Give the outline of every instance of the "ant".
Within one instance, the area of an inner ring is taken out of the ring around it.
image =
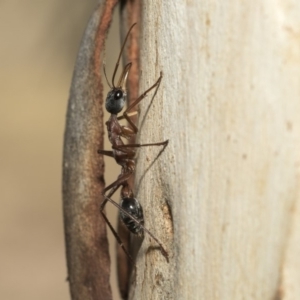
[[[118,234],[112,226],[104,212],[105,205],[109,201],[119,209],[119,214],[121,219],[131,233],[141,236],[146,232],[155,240],[159,247],[162,254],[169,263],[168,254],[160,242],[149,230],[144,227],[144,223],[143,210],[141,205],[134,195],[128,181],[135,170],[135,163],[134,159],[135,153],[135,148],[150,146],[167,146],[168,140],[159,143],[139,144],[124,144],[121,137],[129,139],[137,134],[138,129],[129,116],[128,112],[147,96],[148,92],[159,86],[162,78],[162,72],[156,82],[130,105],[127,108],[120,117],[117,116],[122,110],[125,104],[127,96],[126,89],[126,82],[132,63],[126,64],[122,72],[117,85],[115,85],[115,78],[124,48],[129,35],[132,29],[136,24],[135,22],[129,30],[122,46],[112,77],[112,86],[108,81],[105,68],[105,64],[103,64],[103,69],[107,83],[111,89],[108,94],[106,100],[106,110],[111,114],[109,119],[106,123],[109,141],[112,145],[112,151],[102,150],[98,150],[98,153],[114,158],[121,167],[121,172],[116,181],[113,182],[104,189],[102,194],[104,198],[100,207],[100,212],[116,239],[118,243],[129,258],[133,263],[133,259],[124,246]],[[120,205],[110,198],[120,186],[121,188],[121,200]],[[125,118],[128,122],[130,126],[122,126],[118,121]]]

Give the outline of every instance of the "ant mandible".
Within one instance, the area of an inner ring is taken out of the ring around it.
[[[112,146],[113,151],[102,150],[98,150],[98,153],[114,158],[117,164],[121,165],[121,172],[117,180],[110,184],[104,189],[102,194],[104,198],[100,207],[100,211],[103,217],[116,239],[118,243],[133,263],[133,259],[124,246],[118,234],[112,226],[104,212],[105,205],[109,201],[119,209],[121,219],[131,233],[143,236],[145,231],[155,240],[158,245],[163,256],[169,261],[167,252],[164,248],[161,243],[149,230],[144,227],[144,222],[142,206],[134,196],[133,192],[128,182],[129,179],[135,170],[135,164],[134,157],[136,148],[148,146],[162,146],[166,147],[168,140],[159,143],[139,144],[124,144],[121,137],[128,139],[137,134],[138,128],[133,122],[128,114],[131,109],[138,104],[141,100],[145,98],[149,91],[159,86],[162,78],[162,72],[156,82],[133,102],[127,108],[120,117],[116,116],[122,111],[126,102],[127,93],[126,92],[126,82],[132,63],[127,63],[122,72],[117,85],[115,85],[115,78],[122,53],[129,35],[132,29],[136,24],[135,22],[129,30],[122,46],[112,77],[112,86],[109,82],[106,75],[105,64],[103,64],[103,69],[107,83],[110,87],[106,100],[105,106],[107,111],[111,114],[109,119],[106,123],[109,140]],[[120,205],[110,198],[120,186],[121,188],[121,200]],[[122,126],[118,121],[125,118],[130,126]]]

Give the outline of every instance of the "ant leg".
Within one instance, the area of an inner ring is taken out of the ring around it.
[[[158,87],[161,81],[162,77],[162,72],[160,72],[160,76],[156,82],[148,89],[135,100],[132,104],[128,106],[128,108],[124,111],[123,116],[128,122],[131,126],[135,134],[138,132],[138,128],[136,126],[130,118],[128,114],[129,111],[146,97],[149,91],[151,91],[153,88]]]
[[[111,224],[106,215],[104,212],[104,209],[106,204],[109,200],[110,198],[116,191],[121,185],[122,181],[123,183],[126,178],[129,175],[125,174],[121,176],[120,176],[117,180],[104,189],[103,192],[104,199],[101,204],[100,208],[100,212],[110,229],[117,241],[119,245],[127,256],[131,261],[134,265],[134,261],[132,257],[126,249],[120,237],[116,231]],[[104,195],[107,190],[112,190],[108,193],[108,197]]]
[[[113,157],[114,159],[113,151],[103,150],[99,150],[101,149],[97,150],[98,155],[99,154],[106,155],[106,156]]]
[[[169,140],[167,140],[163,142],[154,143],[142,144],[128,144],[124,145],[112,146],[112,148],[116,150],[121,150],[122,152],[121,148],[127,148],[125,147],[132,148],[136,148],[148,146],[158,146],[162,145],[166,146],[168,144]]]
[[[132,257],[126,249],[120,237],[116,231],[113,227],[105,214],[103,210],[104,210],[105,204],[109,201],[105,195],[105,200],[103,201],[101,205],[100,212],[110,229],[117,241],[119,245],[127,256],[131,261],[134,265],[134,261]],[[118,189],[120,185],[116,185],[109,194],[112,195]]]
[[[132,257],[126,249],[121,239],[120,238],[120,237],[116,231],[113,227],[103,211],[100,211],[102,215],[110,229],[117,241],[120,247],[121,247],[125,254],[126,254],[133,264],[134,264],[134,261]]]
[[[142,225],[140,221],[139,221],[129,213],[123,209],[120,205],[113,200],[107,196],[105,196],[105,200],[108,201],[118,208],[123,213],[125,214],[135,222],[148,234],[152,237],[159,246],[161,252],[164,257],[166,258],[167,262],[169,262],[168,254],[159,240],[147,229]]]
[[[162,152],[168,144],[169,140],[165,140],[167,141],[155,143],[141,144],[132,144],[120,145],[112,146],[113,149],[124,153],[125,155],[126,153],[126,158],[133,159],[135,155],[136,151],[134,150],[130,150],[133,148],[145,147],[152,146],[160,146],[162,145],[163,147]]]
[[[118,208],[123,213],[133,220],[137,224],[154,239],[159,246],[161,252],[169,263],[168,254],[167,252],[157,238],[147,229],[135,218],[129,213],[126,211],[118,204],[113,200],[112,201],[111,197],[122,184],[123,183],[131,176],[131,173],[127,173],[122,175],[117,179],[117,180],[105,188],[103,191],[104,200],[101,204],[100,208],[100,212],[116,238],[119,244],[122,248],[126,255],[132,260],[132,258],[129,254],[124,248],[125,248],[120,238],[116,232],[107,218],[103,211],[105,206],[108,201]],[[105,192],[109,190],[112,190],[107,194],[109,195],[105,195]]]
[[[133,112],[127,114],[129,118],[130,117],[137,115],[139,113],[137,111],[133,111]],[[122,114],[121,116],[119,116],[118,115],[117,120],[119,120],[119,121],[124,119],[125,118]]]
[[[102,202],[100,206],[100,212],[102,213],[106,204],[108,200],[105,198],[110,197],[111,197],[122,184],[124,182],[127,180],[128,180],[132,173],[128,173],[120,175],[118,179],[108,186],[103,190],[102,195],[104,196],[104,200]],[[105,194],[109,189],[110,191],[107,196]]]
[[[132,174],[132,172],[128,172],[124,174],[122,174],[120,175],[117,180],[112,183],[104,189],[102,195],[105,196],[105,194],[108,190],[112,189],[113,191],[112,195],[111,192],[108,194],[110,198],[116,190],[121,185],[129,179]],[[114,189],[116,186],[117,188],[114,191]]]
[[[110,229],[117,241],[119,245],[134,265],[134,261],[132,257],[126,249],[120,237],[116,231],[113,227],[103,211],[100,211],[103,217]]]
[[[156,82],[142,94],[130,105],[127,108],[124,112],[123,114],[125,118],[125,114],[128,118],[128,112],[135,106],[143,99],[147,96],[148,92],[152,90],[154,88],[160,84],[162,77],[162,72],[160,72],[160,76]]]

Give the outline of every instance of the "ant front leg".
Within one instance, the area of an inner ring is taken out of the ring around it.
[[[138,128],[137,127],[133,122],[128,114],[130,110],[145,98],[150,91],[156,87],[158,88],[160,83],[162,79],[162,72],[160,72],[160,76],[154,85],[153,85],[142,94],[130,105],[128,107],[124,112],[122,116],[122,117],[118,118],[118,120],[122,119],[123,116],[128,122],[132,128],[134,134],[136,134],[138,132]]]

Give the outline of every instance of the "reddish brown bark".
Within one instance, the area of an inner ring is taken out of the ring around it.
[[[104,187],[104,164],[103,157],[97,153],[97,149],[103,149],[103,113],[102,109],[103,99],[103,91],[100,74],[101,64],[101,55],[103,51],[105,38],[112,18],[112,13],[117,1],[113,0],[107,0],[96,9],[90,20],[82,41],[74,71],[69,100],[64,141],[63,180],[63,197],[65,232],[66,250],[70,291],[73,300],[92,299],[112,299],[111,290],[109,283],[110,263],[105,223],[99,212],[102,191]]]

